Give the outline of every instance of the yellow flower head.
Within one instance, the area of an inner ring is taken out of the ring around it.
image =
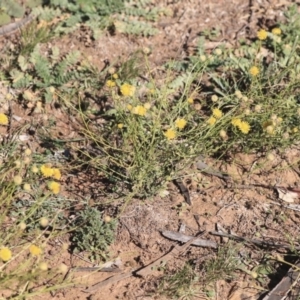
[[[13,180],[16,185],[21,185],[22,181],[22,177],[19,175],[15,175],[17,176],[14,176]]]
[[[276,35],[280,35],[282,33],[280,28],[276,27],[278,28],[273,28],[272,31],[273,34]]]
[[[216,108],[212,110],[212,112],[213,116],[217,119],[220,119],[223,115],[222,111],[220,109]]]
[[[243,134],[248,134],[251,128],[248,122],[242,121],[238,127]]]
[[[207,123],[210,125],[214,125],[216,122],[216,118],[212,116],[207,120]]]
[[[122,129],[124,125],[125,124],[120,123],[116,126],[120,129]]]
[[[135,114],[142,116],[145,116],[147,110],[146,109],[144,106],[139,105],[137,106],[132,109],[132,113]]]
[[[232,125],[235,126],[240,126],[242,121],[241,120],[240,118],[233,118],[231,122]]]
[[[12,255],[12,254],[11,250],[7,247],[4,247],[0,249],[0,259],[5,262],[11,259]]]
[[[133,96],[135,92],[135,87],[127,83],[124,83],[120,88],[121,94],[124,96]]]
[[[0,125],[8,125],[8,118],[5,114],[1,113],[0,114]]]
[[[240,90],[236,90],[235,93],[236,97],[239,99],[241,99],[243,96]]]
[[[148,102],[144,104],[144,106],[147,110],[151,108],[151,103]]]
[[[33,244],[29,247],[29,249],[30,253],[34,256],[39,256],[42,252],[41,248],[40,248],[37,246]]]
[[[60,180],[61,178],[61,173],[59,169],[57,168],[53,168],[52,170],[53,172],[52,177],[57,180]]]
[[[172,129],[168,129],[164,134],[168,140],[172,140],[173,139],[176,137],[176,132]]]
[[[187,101],[189,104],[193,104],[194,103],[194,99],[190,97],[187,99]]]
[[[267,38],[268,34],[266,30],[262,29],[257,32],[257,36],[259,40],[265,40]]]
[[[110,88],[111,88],[116,86],[116,83],[112,80],[107,80],[106,82],[106,86]]]
[[[250,68],[249,73],[253,76],[257,76],[258,75],[260,71],[258,67],[254,66]]]
[[[40,167],[41,172],[44,177],[49,177],[53,176],[53,172],[54,174],[53,170],[49,165],[45,164]]]
[[[54,194],[58,194],[60,191],[60,184],[54,181],[53,181],[49,183],[48,186],[48,187],[52,193],[53,192]]]
[[[175,121],[175,125],[177,128],[182,129],[186,126],[187,122],[185,119],[181,118],[180,118]]]
[[[218,96],[217,95],[213,95],[212,94],[211,99],[213,102],[217,102],[218,100]]]
[[[118,79],[119,77],[117,73],[115,73],[111,76],[115,79]]]

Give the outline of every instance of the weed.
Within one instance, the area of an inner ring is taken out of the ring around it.
[[[96,209],[92,207],[87,207],[79,212],[75,219],[74,224],[75,229],[72,233],[71,241],[75,252],[88,251],[88,252],[93,260],[106,259],[108,246],[113,242],[117,223],[115,220],[111,220],[107,221],[102,219],[102,213]]]

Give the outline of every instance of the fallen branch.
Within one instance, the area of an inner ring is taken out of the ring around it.
[[[266,241],[255,239],[251,239],[242,237],[235,235],[225,233],[221,232],[212,231],[208,233],[216,236],[226,237],[237,240],[249,243],[262,247],[285,248],[283,249],[290,250],[291,248],[291,246],[289,245],[281,244],[274,242],[270,241]],[[298,250],[299,248],[300,247],[296,248],[294,248]]]
[[[194,237],[183,234],[179,232],[171,231],[162,231],[161,234],[165,237],[174,240],[186,243],[193,239]],[[203,247],[208,247],[216,249],[218,246],[216,242],[210,240],[206,240],[198,238],[195,238],[191,245]]]

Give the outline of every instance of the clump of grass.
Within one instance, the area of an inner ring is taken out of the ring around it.
[[[159,281],[156,291],[156,295],[157,294],[168,297],[168,299],[194,299],[201,296],[206,295],[201,292],[201,288],[199,275],[194,269],[192,265],[187,262],[183,267],[172,274],[168,275],[164,275]]]

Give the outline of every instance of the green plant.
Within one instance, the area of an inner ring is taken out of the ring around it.
[[[73,1],[67,0],[60,1],[54,0],[49,1],[49,6],[42,8],[41,7],[34,9],[34,13],[39,16],[40,19],[50,21],[55,16],[65,13],[70,15],[62,21],[58,23],[54,31],[58,34],[70,32],[77,28],[77,23],[84,23],[87,27],[91,29],[94,38],[96,39],[102,34],[103,30],[109,28],[112,30],[116,30],[122,33],[134,34],[151,35],[155,34],[159,31],[154,28],[150,22],[156,20],[160,14],[167,11],[154,7],[150,8],[150,1],[133,1],[115,0],[111,1],[103,0],[90,0],[86,1],[78,0]]]
[[[113,242],[116,228],[117,224],[116,220],[111,220],[107,221],[103,219],[102,213],[95,208],[91,207],[85,207],[82,211],[78,212],[73,225],[77,227],[72,233],[71,239],[73,247],[75,252],[88,251],[92,259],[107,259],[107,254],[108,246]]]
[[[192,265],[187,262],[183,267],[173,273],[169,274],[165,274],[162,278],[159,279],[158,285],[155,293],[161,295],[168,297],[168,299],[194,299],[202,295],[199,275],[194,269]]]
[[[58,94],[72,96],[76,89],[77,93],[79,89],[86,89],[89,84],[94,86],[94,88],[99,87],[98,77],[89,66],[85,60],[81,61],[81,65],[78,64],[81,56],[80,51],[73,51],[62,57],[58,48],[54,47],[49,55],[45,56],[40,53],[40,46],[36,45],[33,51],[28,58],[20,54],[17,59],[17,67],[10,67],[9,72],[13,87],[25,91],[22,95],[23,99],[29,102],[35,102],[42,97],[47,102],[51,102],[56,99],[58,99]]]
[[[221,246],[215,256],[204,263],[204,269],[205,275],[204,282],[208,284],[216,281],[221,279],[225,280],[226,279],[231,279],[235,277],[235,271],[240,267],[241,263],[239,260],[237,252],[237,247],[233,243],[229,243],[224,246]]]

